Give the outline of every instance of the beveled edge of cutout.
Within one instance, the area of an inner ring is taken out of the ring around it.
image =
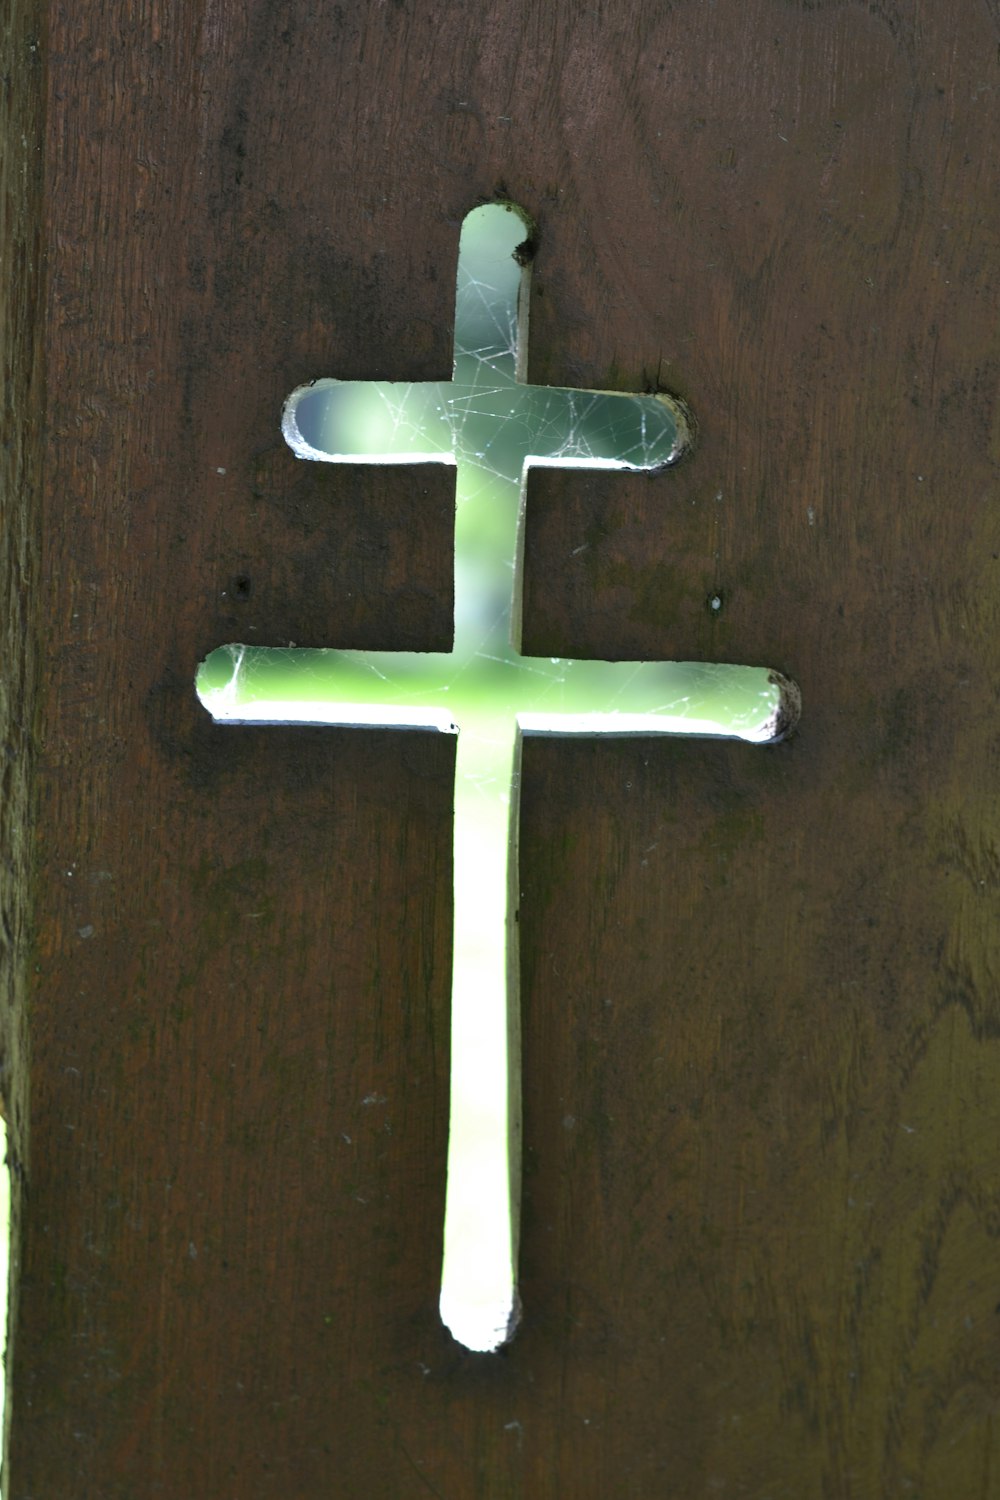
[[[284,440],[297,458],[312,461],[368,466],[372,465],[389,466],[435,463],[454,467],[457,461],[453,452],[429,452],[425,450],[388,454],[382,453],[368,454],[363,452],[340,455],[320,450],[312,446],[300,431],[296,418],[296,410],[299,403],[318,388],[325,389],[358,383],[324,375],[295,388],[283,403],[281,429]],[[413,383],[403,381],[383,383],[399,385],[402,390],[408,388]],[[380,382],[364,382],[369,385]]]
[[[773,717],[765,727],[770,731],[762,740],[763,743],[779,743],[789,737],[797,727],[802,713],[802,696],[801,689],[795,681],[776,671],[771,671],[767,680],[778,690],[778,698]]]

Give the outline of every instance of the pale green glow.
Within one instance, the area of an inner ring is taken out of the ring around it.
[[[283,432],[298,456],[334,462],[452,462],[456,464],[455,645],[451,653],[352,652],[223,647],[204,662],[197,683],[202,699],[218,719],[459,727],[455,799],[455,926],[452,1105],[442,1316],[457,1338],[471,1348],[494,1349],[507,1335],[515,1293],[517,1187],[512,1214],[507,1182],[519,1177],[517,1100],[508,1115],[507,1017],[516,1000],[516,955],[508,966],[505,950],[512,763],[518,733],[709,734],[763,741],[777,737],[783,687],[766,669],[651,662],[616,663],[522,657],[516,583],[523,473],[529,463],[641,469],[661,468],[678,458],[686,438],[682,414],[665,398],[528,387],[523,382],[526,277],[513,253],[528,233],[517,211],[495,204],[469,214],[463,227],[459,260],[454,381],[421,384],[319,381],[294,393],[286,407]]]

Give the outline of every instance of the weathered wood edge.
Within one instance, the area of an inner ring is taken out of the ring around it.
[[[8,1127],[8,1161],[11,1181],[10,1258],[6,1368],[10,1372],[17,1321],[17,1253],[27,1181],[28,1078],[27,978],[32,948],[31,938],[36,684],[41,654],[38,632],[37,588],[40,548],[40,495],[44,377],[42,317],[44,265],[42,237],[44,81],[41,7],[37,0],[11,0],[0,28],[0,80],[3,104],[0,166],[0,340],[4,361],[0,456],[0,728],[4,758],[0,783],[0,1050],[0,1093]],[[8,1394],[4,1424],[4,1481],[11,1408]]]

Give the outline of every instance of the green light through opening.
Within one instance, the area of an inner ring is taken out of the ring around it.
[[[455,888],[451,1123],[441,1313],[455,1337],[472,1350],[497,1349],[513,1332],[520,1169],[516,947],[508,954],[507,914],[516,874],[516,799],[521,737],[524,733],[701,734],[765,742],[781,738],[797,717],[797,689],[767,668],[659,662],[617,662],[528,658],[520,654],[519,564],[524,472],[530,464],[651,470],[679,459],[689,441],[682,408],[668,399],[525,385],[528,221],[511,206],[494,204],[470,212],[462,227],[458,272],[453,381],[420,383],[320,380],[293,393],[285,407],[283,433],[299,457],[330,462],[443,462],[456,464],[455,640],[450,654],[222,647],[209,656],[198,672],[198,695],[217,720],[404,726],[459,730],[455,795]]]

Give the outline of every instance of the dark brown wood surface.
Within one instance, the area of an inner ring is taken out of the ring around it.
[[[15,0],[3,25],[4,380],[2,917],[3,1091],[14,1143],[16,1323],[7,1463],[10,1500],[319,1497],[978,1497],[1000,1494],[1000,968],[998,348],[1000,21],[991,4],[604,3],[91,3]],[[328,468],[294,462],[277,431],[283,397],[310,376],[446,378],[459,224],[470,206],[509,195],[538,221],[529,364],[533,380],[624,390],[661,385],[691,402],[701,443],[682,470],[656,478],[540,471],[530,479],[525,647],[546,653],[695,658],[774,665],[803,687],[801,731],[787,744],[528,742],[523,766],[521,854],[525,1125],[522,1332],[503,1356],[466,1355],[436,1320],[447,1102],[451,744],[412,733],[213,727],[192,693],[197,661],[223,641],[433,648],[449,637],[449,472]]]

